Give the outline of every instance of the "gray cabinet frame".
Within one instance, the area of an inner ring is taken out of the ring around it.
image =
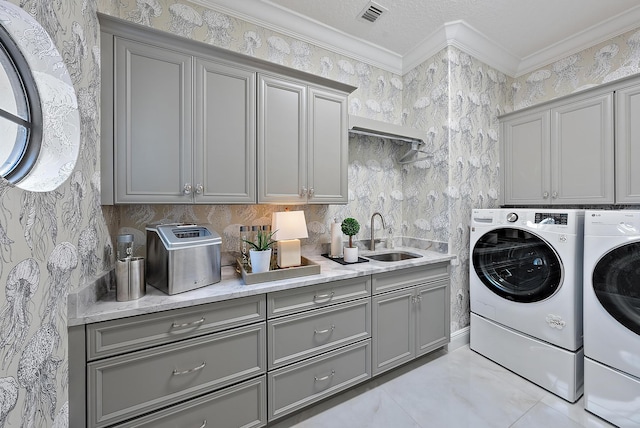
[[[606,87],[565,97],[530,108],[508,114],[500,117],[502,146],[501,155],[503,191],[501,195],[503,205],[614,204],[614,129],[613,89]]]
[[[372,375],[375,376],[412,360],[447,344],[450,340],[450,292],[449,263],[441,263],[433,265],[411,268],[400,271],[373,275],[372,320]]]
[[[212,63],[222,75],[232,76],[224,70],[238,69],[233,77],[244,80],[246,71],[303,83],[305,87],[305,98],[300,111],[313,126],[310,133],[301,128],[298,139],[302,151],[297,165],[301,187],[308,187],[310,183],[318,189],[317,197],[310,193],[301,198],[298,191],[287,194],[286,203],[346,203],[347,157],[348,140],[347,97],[356,87],[245,55],[98,13],[101,26],[102,67],[103,71],[102,93],[101,178],[102,185],[101,202],[106,205],[117,203],[226,203],[274,203],[261,200],[256,186],[260,176],[258,166],[263,158],[256,159],[257,108],[255,98],[259,89],[247,79],[246,93],[233,96],[221,95],[222,100],[208,98],[201,89],[206,85],[205,70],[213,70]],[[183,162],[184,171],[175,172],[175,164],[170,173],[179,175],[180,179],[153,181],[160,169],[149,162],[145,165],[136,164],[140,174],[148,174],[154,189],[165,182],[166,190],[149,194],[139,191],[123,197],[116,183],[120,161],[114,153],[121,139],[114,131],[119,129],[120,104],[110,102],[115,89],[112,81],[119,78],[112,71],[115,64],[113,60],[114,38],[132,40],[152,46],[161,51],[165,49],[191,58],[190,67],[196,71],[190,72],[192,100],[180,105],[189,110],[181,112],[181,131],[186,135],[178,150],[192,150],[174,158],[174,162]],[[232,102],[234,112],[240,111],[244,99],[247,122],[243,130],[238,126],[222,128],[220,138],[214,138],[216,130],[210,128],[208,113],[218,103]],[[229,162],[219,159],[213,163],[224,168],[204,167],[202,161],[211,160],[212,151],[229,156]],[[327,141],[331,143],[328,148],[333,156],[329,169],[324,161],[326,154],[318,152]],[[285,199],[281,191],[276,203],[284,203]],[[233,149],[225,151],[225,144],[233,144]],[[238,157],[243,151],[246,155],[243,162]],[[191,185],[189,194],[185,194],[186,184]],[[331,178],[323,180],[325,173],[331,174]],[[320,146],[314,146],[314,140],[320,140]],[[223,176],[229,186],[220,183]],[[310,118],[306,117],[309,109],[313,112]],[[307,102],[307,91],[313,98]],[[340,150],[335,150],[335,144],[340,144]],[[283,165],[276,160],[276,168]],[[335,172],[340,169],[339,179]]]
[[[637,161],[640,157],[640,115],[640,83],[625,87],[615,91],[615,113],[616,117],[615,130],[616,139],[615,143],[616,191],[616,203],[625,204],[640,204],[640,170],[637,166]]]

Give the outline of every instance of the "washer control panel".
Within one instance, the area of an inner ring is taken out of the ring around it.
[[[535,212],[535,224],[541,224],[539,223],[545,224],[568,225],[568,214],[564,213],[545,213]]]

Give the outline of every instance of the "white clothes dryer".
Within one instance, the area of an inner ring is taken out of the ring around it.
[[[625,210],[611,211],[588,211],[585,214],[584,287],[585,409],[620,427],[640,427],[640,211]]]
[[[471,307],[470,348],[570,402],[576,402],[582,394],[583,386],[582,299],[582,266],[584,211],[567,209],[477,209],[472,211],[470,242],[470,303]]]

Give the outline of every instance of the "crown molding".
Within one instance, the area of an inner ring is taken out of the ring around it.
[[[329,26],[271,3],[267,0],[263,0],[257,3],[234,0],[188,0],[191,2],[246,21],[290,37],[310,43],[332,52],[346,56],[396,74],[401,75],[402,71],[402,56],[362,39],[356,38]]]
[[[406,73],[448,46],[454,46],[499,71],[511,76],[517,71],[520,60],[498,44],[481,33],[462,20],[456,20],[445,24],[418,44],[416,48],[405,55],[403,59],[403,73]]]
[[[586,29],[570,37],[560,41],[546,48],[526,57],[522,58],[516,71],[514,72],[513,77],[519,77],[530,72],[553,63],[561,59],[594,46],[632,30],[640,27],[640,5],[630,10],[618,15]]]
[[[419,43],[417,47],[403,56],[362,39],[355,37],[266,0],[255,2],[247,2],[236,0],[188,0],[191,2],[243,20],[293,38],[307,42],[327,50],[402,76],[412,69],[426,61],[448,46],[453,46],[469,54],[491,67],[512,77],[518,77],[548,65],[563,58],[639,27],[640,17],[640,5],[624,13],[584,30],[579,33],[524,58],[515,56],[495,41],[489,38],[462,20],[448,22]]]

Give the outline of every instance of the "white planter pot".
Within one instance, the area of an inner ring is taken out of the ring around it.
[[[353,263],[358,261],[358,247],[344,247],[344,261],[348,263]]]
[[[263,251],[259,251],[251,249],[250,252],[250,261],[251,265],[252,273],[258,273],[265,272],[269,271],[272,250],[270,249]]]

